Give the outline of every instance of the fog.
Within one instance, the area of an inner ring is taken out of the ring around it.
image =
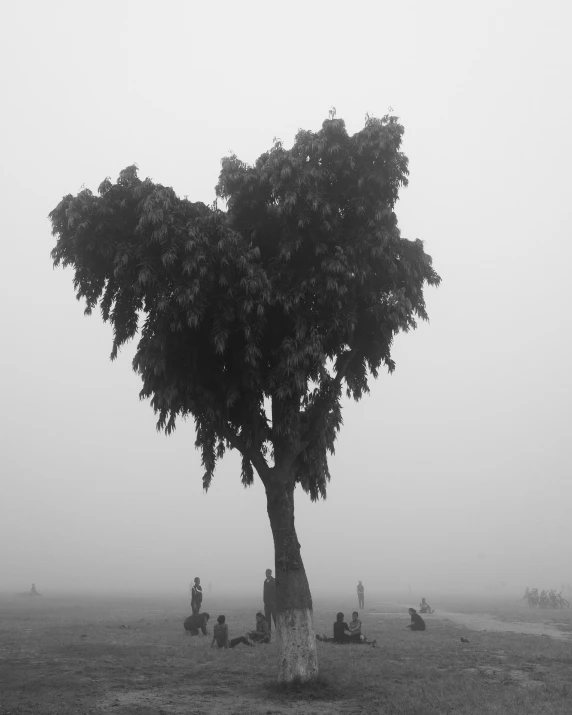
[[[298,128],[318,130],[333,105],[352,133],[361,129],[366,112],[381,117],[391,106],[405,126],[404,150],[410,161],[410,183],[395,207],[403,236],[422,239],[444,283],[425,292],[431,322],[395,341],[396,372],[371,382],[371,394],[358,403],[346,403],[326,501],[314,504],[297,489],[297,528],[312,592],[353,592],[360,578],[367,592],[410,588],[417,596],[439,590],[484,592],[502,582],[515,593],[526,585],[548,588],[572,580],[570,510],[572,497],[570,264],[572,126],[570,3],[549,0],[541,4],[523,1],[367,3],[267,3],[105,2],[89,5],[61,0],[55,3],[12,3],[4,11],[0,49],[4,110],[0,116],[2,148],[1,194],[3,214],[0,375],[3,403],[1,414],[0,591],[23,591],[35,582],[41,592],[159,592],[185,594],[193,576],[216,593],[250,594],[260,591],[266,567],[273,568],[273,547],[262,485],[242,488],[237,453],[226,455],[205,495],[192,422],[180,422],[173,437],[157,434],[150,404],[138,402],[139,381],[130,368],[134,342],[111,364],[111,329],[74,299],[71,270],[52,269],[49,253],[54,244],[47,216],[65,194],[91,187],[136,161],[141,173],[196,201],[212,202],[222,157],[231,151],[251,163],[279,137],[289,147]]]

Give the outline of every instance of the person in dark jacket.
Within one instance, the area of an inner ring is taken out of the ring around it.
[[[268,622],[271,633],[272,619],[274,622],[275,627],[276,625],[276,584],[275,580],[272,576],[272,569],[266,569],[266,578],[263,585],[263,598],[265,617]]]
[[[412,630],[419,631],[423,631],[427,628],[424,621],[414,608],[410,608],[408,609],[411,619],[411,623],[407,627]]]
[[[350,643],[350,633],[348,625],[344,620],[344,615],[342,612],[338,612],[336,617],[336,621],[333,625],[333,641],[339,643]]]
[[[210,617],[209,613],[205,613],[201,614],[194,614],[185,619],[184,624],[185,630],[190,633],[191,636],[199,636],[199,629],[202,631],[203,635],[207,635],[207,623]]]

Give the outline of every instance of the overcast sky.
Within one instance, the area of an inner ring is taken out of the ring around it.
[[[222,157],[232,152],[251,163],[279,137],[289,147],[298,128],[317,131],[333,105],[352,133],[362,128],[366,112],[381,117],[391,106],[405,127],[404,150],[410,161],[410,184],[395,208],[403,236],[422,239],[444,283],[425,292],[431,322],[395,340],[396,373],[379,377],[368,398],[346,405],[327,502],[316,504],[297,493],[297,528],[312,589],[353,593],[358,579],[370,590],[411,586],[417,596],[442,588],[488,589],[494,581],[548,588],[572,580],[571,327],[570,311],[572,110],[570,29],[572,4],[555,0],[440,0],[259,3],[121,0],[90,3],[36,0],[5,5],[0,20],[0,50],[3,108],[0,114],[2,233],[0,382],[1,386],[0,590],[27,590],[33,581],[46,593],[67,590],[161,590],[184,594],[194,575],[220,593],[259,590],[267,567],[273,568],[273,546],[261,484],[242,489],[237,455],[226,456],[207,495],[203,493],[192,423],[181,423],[172,438],[157,434],[151,407],[138,401],[139,381],[130,368],[133,343],[111,364],[111,330],[95,312],[89,319],[74,297],[71,270],[53,270],[49,253],[55,242],[47,216],[65,194],[92,188],[134,162],[145,175],[196,201],[212,202]]]

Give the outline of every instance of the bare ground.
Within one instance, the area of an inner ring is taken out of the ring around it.
[[[471,630],[495,632],[500,633],[515,633],[539,636],[547,636],[558,639],[570,641],[571,633],[560,630],[555,624],[547,622],[538,622],[518,620],[504,620],[486,613],[477,613],[473,614],[463,613],[458,613],[447,611],[441,611],[435,614],[437,618],[444,618],[466,627]]]

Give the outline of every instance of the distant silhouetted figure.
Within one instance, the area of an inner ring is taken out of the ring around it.
[[[468,643],[471,642],[467,639],[463,637],[461,637],[460,641],[464,643]]]
[[[423,597],[422,600],[420,604],[420,613],[427,613],[431,614],[435,611],[431,607],[426,601]]]
[[[210,615],[206,612],[202,614],[194,614],[185,619],[184,624],[185,630],[190,633],[191,636],[199,636],[199,629],[202,631],[203,635],[207,635],[207,628],[206,628]]]
[[[414,631],[423,631],[427,628],[424,621],[414,608],[410,608],[408,609],[411,619],[411,623],[407,627]]]
[[[364,607],[364,587],[361,580],[358,583],[357,587],[358,603],[358,607],[361,609],[365,608]]]
[[[268,623],[270,631],[271,633],[272,619],[274,622],[275,627],[276,625],[276,612],[277,608],[276,599],[276,584],[275,580],[272,576],[272,569],[266,569],[266,578],[263,584],[263,590],[264,616]]]
[[[192,613],[195,615],[199,614],[202,602],[203,595],[199,577],[194,578],[194,584],[191,589],[191,605]]]
[[[34,583],[33,583],[31,588],[29,594],[33,596],[41,596],[41,595],[36,589],[36,587]]]

